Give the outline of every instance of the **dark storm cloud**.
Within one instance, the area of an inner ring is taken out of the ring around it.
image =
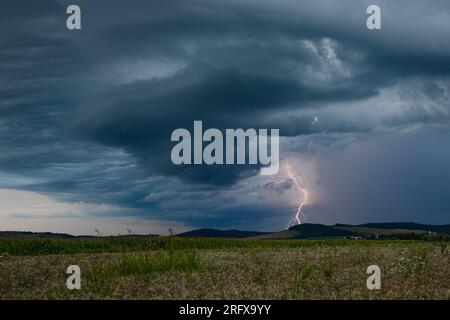
[[[122,21],[117,33],[109,33],[99,41],[104,45],[111,44],[113,48],[128,52],[134,44],[137,49],[135,55],[142,54],[141,49],[151,43],[147,52],[151,57],[162,55],[168,58],[181,60],[186,66],[172,77],[138,81],[113,87],[87,103],[89,109],[95,104],[97,111],[81,118],[81,125],[74,128],[103,144],[123,148],[139,158],[150,171],[173,175],[193,181],[226,184],[237,181],[245,167],[219,168],[173,167],[168,157],[171,145],[167,138],[171,131],[179,127],[190,128],[194,120],[203,120],[208,127],[226,128],[279,127],[283,135],[293,136],[317,132],[316,128],[310,125],[311,118],[278,115],[283,110],[319,109],[331,103],[361,100],[377,95],[379,90],[394,85],[402,79],[417,76],[445,76],[449,74],[448,64],[449,56],[442,53],[413,53],[383,46],[375,47],[361,32],[335,31],[334,26],[322,21],[307,21],[307,28],[303,28],[303,15],[295,16],[280,5],[270,15],[267,7],[254,12],[249,6],[223,2],[216,11],[203,1],[194,4],[164,4],[175,11],[158,10],[158,17],[145,18],[143,23]],[[349,123],[333,121],[324,129],[328,132],[369,132],[374,129],[370,123]],[[340,74],[340,70],[328,69],[322,60],[328,58],[331,49],[349,76]],[[314,68],[317,73],[332,77],[323,83],[310,79],[304,74],[308,68]],[[311,41],[317,48],[313,52],[305,41]],[[193,53],[189,53],[189,46],[193,47]],[[320,42],[330,37],[330,42]],[[402,119],[398,119],[398,125],[402,125]]]
[[[190,189],[196,186],[206,191],[213,186],[229,186],[258,173],[255,166],[176,167],[170,162],[170,132],[179,127],[191,129],[194,120],[202,120],[206,128],[279,128],[284,137],[303,137],[307,135],[326,146],[374,134],[390,134],[408,126],[433,125],[448,125],[450,60],[450,4],[446,1],[382,1],[382,31],[370,32],[365,28],[366,8],[370,1],[181,1],[135,1],[131,4],[121,1],[74,1],[82,7],[82,31],[72,32],[65,29],[65,9],[69,1],[1,1],[0,33],[0,172],[33,177],[34,181],[21,188],[72,198],[112,202],[138,207],[150,205],[141,200],[156,187],[146,179],[157,176],[175,177],[184,181]],[[244,208],[251,217],[253,208]],[[217,222],[224,215],[217,213]]]
[[[448,196],[448,191],[450,187],[450,172],[448,164],[450,160],[450,148],[444,147],[450,136],[448,129],[442,130],[427,128],[412,134],[371,140],[367,143],[355,143],[349,148],[341,152],[331,151],[319,159],[320,175],[321,186],[325,188],[324,193],[328,195],[323,200],[320,210],[311,215],[317,221],[332,223],[337,220],[350,223],[363,223],[369,221],[412,221],[442,223],[448,223],[450,208],[450,200]]]
[[[170,150],[173,145],[168,138],[173,130],[180,128],[192,129],[194,120],[202,120],[206,129],[211,127],[216,128],[281,128],[285,134],[289,134],[289,130],[284,130],[283,123],[272,121],[266,117],[276,111],[332,101],[341,101],[361,99],[375,93],[365,88],[359,89],[346,84],[328,88],[319,88],[309,87],[292,77],[268,76],[250,74],[234,70],[215,70],[209,67],[204,66],[181,71],[172,78],[135,82],[109,90],[95,100],[89,100],[87,109],[96,104],[96,111],[92,114],[88,111],[84,111],[79,124],[73,129],[107,145],[121,147],[140,158],[145,166],[157,172],[167,174],[175,174],[179,177],[192,181],[228,184],[242,177],[242,170],[256,170],[245,166],[180,167],[170,164]],[[294,131],[292,135],[300,134]]]

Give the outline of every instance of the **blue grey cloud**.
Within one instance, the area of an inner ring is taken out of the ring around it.
[[[83,201],[115,204],[138,209],[131,214],[161,219],[167,217],[193,225],[281,227],[292,210],[271,198],[274,205],[259,205],[262,201],[251,194],[278,194],[291,185],[287,179],[272,189],[257,180],[258,168],[253,166],[176,167],[170,161],[170,132],[179,127],[191,128],[193,120],[203,120],[208,128],[279,128],[283,138],[282,155],[297,159],[300,171],[304,157],[313,157],[317,167],[310,188],[323,193],[309,209],[313,220],[331,222],[402,219],[444,222],[450,209],[445,199],[446,172],[450,172],[450,162],[440,161],[439,156],[446,157],[445,131],[449,128],[450,28],[450,4],[446,1],[379,1],[382,11],[382,29],[374,32],[365,29],[366,8],[370,1],[205,1],[136,1],[131,4],[120,1],[74,1],[82,7],[82,31],[66,31],[65,22],[67,1],[45,0],[34,3],[2,0],[0,14],[0,157],[0,187],[36,191],[66,201]],[[375,159],[370,167],[358,167],[359,159],[373,142]],[[389,197],[389,206],[366,206],[372,197]],[[388,173],[394,170],[400,174],[374,174],[372,168]],[[411,172],[415,172],[421,179],[410,179]],[[418,202],[418,191],[427,195]],[[404,152],[391,156],[404,147]]]

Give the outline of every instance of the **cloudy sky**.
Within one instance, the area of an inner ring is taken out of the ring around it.
[[[192,128],[194,120],[202,120],[205,128],[279,128],[281,137],[280,156],[283,163],[289,162],[310,196],[304,210],[304,221],[324,224],[387,221],[412,221],[426,223],[450,223],[450,2],[446,0],[349,1],[319,0],[142,0],[128,1],[0,0],[0,230],[29,230],[92,234],[96,228],[107,234],[126,233],[127,228],[137,233],[166,233],[170,227],[177,232],[200,227],[276,230],[286,227],[302,197],[283,169],[275,176],[260,176],[255,166],[174,166],[170,160],[170,133],[177,128]],[[69,31],[66,27],[66,7],[78,3],[82,12],[82,31]],[[366,29],[366,9],[371,3],[381,6],[382,29],[373,31]]]

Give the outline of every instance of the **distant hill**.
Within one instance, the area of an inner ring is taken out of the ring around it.
[[[350,231],[357,233],[365,237],[375,237],[380,236],[385,238],[390,236],[392,237],[396,235],[399,236],[411,235],[412,234],[418,235],[422,234],[426,234],[429,232],[425,230],[399,229],[377,228],[364,227],[362,226],[333,226],[333,228],[338,229]],[[437,235],[437,233],[433,232],[433,235]]]
[[[231,238],[266,239],[302,239],[353,238],[380,239],[424,239],[445,237],[449,238],[450,234],[450,225],[431,225],[408,222],[391,222],[389,223],[369,223],[357,225],[339,224],[330,226],[319,224],[302,224],[291,227],[287,230],[282,230],[278,232],[262,232],[233,230],[199,229],[186,232],[175,235],[175,237]],[[37,232],[5,231],[0,231],[0,238],[85,238],[94,236],[75,236],[63,233]],[[149,235],[127,234],[129,235],[105,236],[106,237],[158,237],[158,235]]]
[[[98,236],[86,235],[79,235],[77,236],[64,233],[39,232],[20,231],[0,231],[0,238],[37,238],[44,239],[53,238],[57,239],[58,238],[62,239],[75,238],[95,238]],[[137,234],[128,234],[126,235],[118,235],[112,236],[106,235],[102,237],[124,237],[124,238],[128,237],[132,238],[141,237],[160,237],[156,234],[149,234],[145,235]]]
[[[428,232],[428,231],[450,235],[450,225],[433,225],[421,224],[409,222],[395,222],[391,223],[370,223],[359,225],[357,226],[361,227],[381,229],[397,229],[418,230],[422,230]]]
[[[260,236],[253,237],[253,239],[315,239],[338,238],[361,238],[374,239],[378,238],[383,239],[419,239],[430,235],[434,237],[444,234],[450,235],[450,225],[425,225],[407,222],[405,223],[371,223],[359,225],[351,225],[337,224],[332,226],[328,226],[319,224],[303,224],[294,226],[286,230]]]
[[[0,231],[0,238],[74,238],[75,236],[68,234],[62,233],[40,232],[15,231]]]
[[[160,237],[160,235],[158,234],[154,234],[150,233],[148,234],[128,234],[124,235],[106,236],[107,237],[114,237],[131,238],[138,238],[155,237]]]
[[[266,232],[244,231],[234,230],[228,230],[206,229],[198,229],[196,230],[190,231],[182,233],[176,235],[176,237],[194,237],[217,238],[246,238],[264,235],[269,234]]]
[[[335,238],[358,237],[362,237],[363,235],[359,233],[352,231],[319,224],[302,224],[291,227],[287,230],[255,237],[252,238],[257,239],[314,239]]]

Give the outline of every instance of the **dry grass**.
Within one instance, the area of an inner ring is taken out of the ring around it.
[[[159,250],[143,252],[131,256],[124,253],[1,257],[0,262],[0,298],[5,299],[450,299],[450,260],[446,245],[419,242],[413,243],[392,242],[376,245],[308,246],[297,248],[272,248],[202,249],[194,251],[177,250],[173,253]],[[65,270],[71,264],[80,265],[82,272],[82,290],[72,291],[65,288],[66,275]],[[370,292],[366,287],[366,267],[372,264],[378,264],[382,271],[382,290]],[[124,263],[129,267],[126,272],[117,272]],[[140,267],[140,262],[148,265]]]

